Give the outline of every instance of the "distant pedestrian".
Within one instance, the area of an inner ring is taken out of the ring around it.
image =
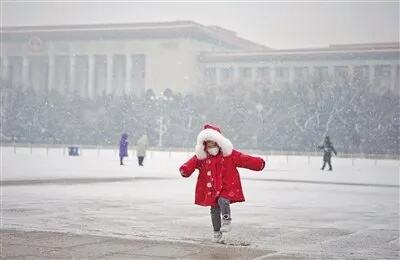
[[[333,145],[330,140],[329,136],[326,136],[324,141],[323,145],[318,146],[319,149],[323,149],[324,152],[323,157],[323,165],[321,169],[322,170],[324,170],[325,167],[327,163],[329,167],[329,171],[330,171],[334,170],[332,168],[331,161],[332,151],[336,156],[337,154],[337,153]]]
[[[125,132],[124,134],[122,134],[119,144],[119,149],[120,165],[124,165],[123,163],[123,159],[124,157],[128,157],[128,143],[127,138],[128,140],[128,136]]]
[[[137,154],[138,162],[139,166],[143,166],[144,159],[146,155],[146,151],[148,146],[148,138],[146,134],[145,134],[138,140],[137,145]]]

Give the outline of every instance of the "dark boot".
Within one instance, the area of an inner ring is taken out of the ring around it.
[[[138,162],[139,166],[143,166],[144,157],[143,156],[139,156],[138,158]]]

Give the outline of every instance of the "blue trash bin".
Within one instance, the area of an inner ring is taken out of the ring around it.
[[[69,146],[68,149],[68,155],[71,156],[79,156],[80,154],[79,147],[77,146]]]

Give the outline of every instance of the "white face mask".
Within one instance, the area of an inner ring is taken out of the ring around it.
[[[214,156],[218,154],[219,152],[219,148],[218,147],[214,147],[212,148],[208,148],[207,151],[208,153]]]

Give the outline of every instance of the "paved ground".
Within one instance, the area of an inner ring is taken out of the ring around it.
[[[41,232],[37,231],[29,232],[10,230],[1,230],[1,259],[304,259],[291,255],[284,256],[275,254],[276,252],[245,247],[236,247],[212,244],[208,245],[201,245],[192,243],[172,242],[145,240],[124,239],[109,237],[94,236],[52,232]]]
[[[251,243],[248,247],[236,247],[212,244],[209,239],[212,234],[208,208],[199,207],[191,204],[188,195],[195,181],[170,179],[144,180],[120,180],[116,182],[92,182],[57,184],[10,185],[2,187],[2,259],[44,259],[66,258],[85,259],[89,258],[164,259],[348,259],[399,259],[399,232],[398,189],[389,187],[353,186],[269,182],[248,180],[243,182],[248,191],[249,202],[231,205],[234,218],[231,240]],[[20,230],[34,230],[34,232],[24,232]]]
[[[180,178],[176,168],[186,159],[186,154],[161,154],[146,159],[146,167],[140,168],[128,161],[128,166],[120,167],[113,153],[109,156],[86,156],[71,158],[52,154],[26,154],[2,153],[3,164],[0,172],[1,214],[1,259],[88,259],[92,258],[115,259],[322,259],[399,259],[399,174],[398,161],[357,161],[335,158],[334,172],[320,171],[320,158],[292,158],[268,157],[268,168],[260,174],[241,169],[242,183],[247,202],[232,205],[233,228],[227,239],[236,242],[251,243],[247,247],[219,245],[210,242],[212,231],[209,208],[193,205],[196,174],[190,179]]]

